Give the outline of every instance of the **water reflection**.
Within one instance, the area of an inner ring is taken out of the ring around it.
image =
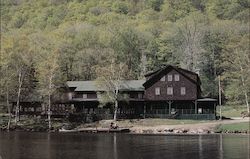
[[[248,136],[248,141],[247,139],[248,143],[248,147],[247,145],[248,151],[248,156],[250,159],[250,133]]]
[[[182,159],[186,158],[195,159],[205,159],[209,158],[218,159],[249,159],[250,137],[249,135],[200,135],[178,136],[162,136],[140,135],[118,134],[58,134],[54,133],[50,134],[44,133],[36,133],[14,132],[6,133],[0,132],[0,155],[5,159],[75,159],[80,159],[84,158],[91,159],[160,159],[164,158],[173,159]]]
[[[47,147],[46,145],[46,153],[47,151],[46,155],[48,156],[45,156],[49,159],[51,158],[50,154],[51,154],[50,150],[51,150],[50,144],[51,140],[51,135],[49,132],[47,135],[47,143],[46,141],[47,145],[46,143]]]
[[[116,134],[114,134],[113,137],[113,145],[114,155],[114,159],[115,159],[119,158],[117,156],[117,145],[116,138]]]
[[[203,159],[203,152],[202,139],[202,135],[199,135],[199,158],[202,159]]]
[[[223,159],[223,135],[221,134],[219,135],[220,139],[219,141],[220,145],[220,150],[219,148],[220,154],[219,152],[220,159]]]

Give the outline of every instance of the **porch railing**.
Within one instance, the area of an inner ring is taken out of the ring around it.
[[[150,110],[148,110],[147,109],[146,114],[169,114],[169,109],[154,109]],[[194,109],[176,109],[174,110],[173,111],[173,112],[177,112],[179,114],[196,114]],[[197,112],[197,114],[213,114],[214,112],[213,110],[207,109],[202,109],[202,112],[200,113]]]

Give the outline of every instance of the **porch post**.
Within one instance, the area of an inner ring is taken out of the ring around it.
[[[197,100],[195,100],[194,104],[195,102],[195,114],[197,114]]]
[[[168,101],[169,109],[169,115],[171,115],[171,107],[172,101]]]
[[[85,113],[85,106],[83,102],[82,107],[82,113],[86,114]],[[89,111],[89,110],[88,109],[88,111]],[[87,113],[88,115],[88,112]]]
[[[144,107],[144,111],[143,109],[144,113],[144,120],[146,117],[146,103],[144,101],[144,106],[143,104]]]
[[[217,114],[216,111],[216,103],[214,103],[214,111],[215,119]]]

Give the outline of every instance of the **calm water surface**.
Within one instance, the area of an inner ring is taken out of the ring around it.
[[[166,159],[227,159],[249,159],[250,139],[250,135],[209,135],[175,136],[164,136],[142,135],[118,134],[65,134],[51,133],[53,134],[41,133],[13,132],[9,133],[4,132],[0,132],[0,159],[78,159]]]

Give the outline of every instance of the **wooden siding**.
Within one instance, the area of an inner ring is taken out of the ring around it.
[[[144,93],[145,92],[127,92],[129,93],[129,97],[133,99],[143,99]]]
[[[146,100],[158,101],[165,100],[196,100],[197,98],[197,85],[176,71],[174,70],[173,70],[166,74],[165,73],[166,78],[165,81],[160,81],[160,79],[155,83],[145,90],[145,95],[144,95]],[[169,87],[173,87],[173,95],[167,95],[167,88]],[[186,89],[186,93],[185,95],[181,95],[181,87],[185,87]],[[156,88],[159,87],[160,89],[160,95],[155,95],[155,88]],[[174,76],[175,74],[179,74],[179,81],[175,81]],[[167,75],[171,75],[173,76],[172,81],[168,81]]]
[[[72,99],[84,99],[83,95],[86,94],[87,96],[87,98],[84,98],[87,99],[97,99],[97,93],[95,92],[80,92],[74,93],[76,92],[71,92],[72,96]],[[143,100],[144,98],[144,92],[140,91],[133,91],[129,92],[125,92],[123,93],[129,94],[129,98],[132,100],[138,99],[139,100]],[[68,95],[70,93],[67,93],[67,94],[68,98],[70,95]],[[71,100],[70,98],[67,99]]]
[[[87,99],[97,99],[97,93],[95,92],[79,92],[75,93],[76,94],[72,97],[75,98],[83,98],[83,95],[86,94],[87,96],[86,100]]]

